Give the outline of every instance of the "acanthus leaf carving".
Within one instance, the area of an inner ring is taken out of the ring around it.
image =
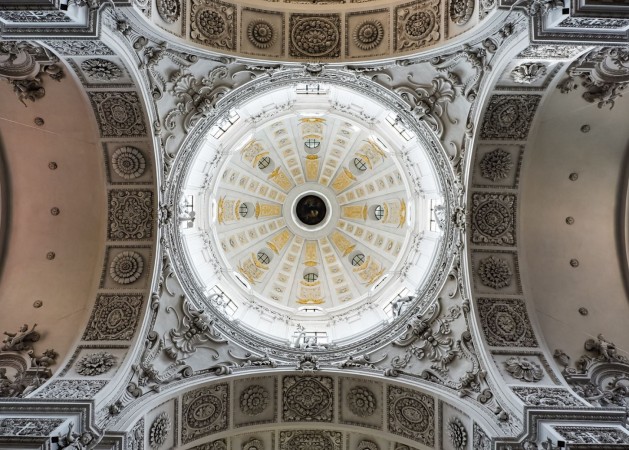
[[[394,89],[394,91],[410,104],[414,115],[419,119],[426,121],[437,135],[441,137],[445,131],[444,122],[445,118],[449,123],[456,124],[458,120],[454,120],[448,115],[447,106],[454,101],[456,94],[453,82],[449,79],[442,76],[438,76],[433,79],[430,86],[425,86],[412,82],[412,75],[408,75],[408,80],[409,86],[401,86]]]
[[[202,310],[197,310],[187,298],[181,295],[183,316],[180,318],[171,306],[166,309],[167,312],[174,312],[178,319],[179,324],[177,328],[171,329],[168,334],[170,339],[171,345],[165,349],[166,355],[177,361],[186,359],[196,352],[197,348],[209,342],[216,344],[225,343],[227,342],[214,326],[214,321]],[[217,360],[219,355],[215,348],[204,346],[214,353],[213,359]]]
[[[186,133],[190,131],[200,118],[210,116],[217,101],[224,95],[231,90],[231,87],[224,85],[219,85],[219,82],[227,78],[228,71],[226,66],[221,66],[211,70],[206,77],[204,77],[199,80],[193,74],[182,71],[177,71],[171,76],[170,81],[172,84],[171,92],[176,99],[176,107],[169,111],[164,119],[164,126],[169,130],[174,130],[176,126],[175,118],[179,116],[183,116],[183,129]]]

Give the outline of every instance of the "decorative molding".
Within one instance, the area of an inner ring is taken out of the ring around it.
[[[107,383],[105,380],[56,380],[51,382],[34,394],[33,398],[53,399],[62,400],[91,399],[104,388]]]

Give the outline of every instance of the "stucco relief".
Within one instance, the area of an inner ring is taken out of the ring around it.
[[[230,4],[219,1],[199,0],[193,0],[191,11],[191,24],[190,37],[195,41],[220,49],[231,50],[235,50],[236,44],[236,32],[237,10],[235,5]]]
[[[481,324],[487,341],[488,345],[502,347],[537,347],[538,345],[531,324],[529,320],[524,301],[519,299],[501,299],[479,298],[477,301]]]
[[[395,35],[395,42],[394,46],[396,51],[406,51],[418,49],[436,43],[440,38],[440,25],[441,19],[439,9],[439,2],[434,0],[429,0],[419,3],[410,3],[400,6],[395,9],[394,25]]]
[[[280,450],[308,450],[314,448],[321,450],[341,450],[343,443],[342,433],[330,431],[310,430],[296,430],[292,431],[280,431]]]
[[[333,419],[333,388],[334,384],[333,379],[329,377],[308,376],[302,377],[288,376],[283,379],[284,392],[283,393],[284,404],[283,411],[283,417],[285,421],[316,421],[331,422]]]
[[[128,340],[132,338],[138,321],[142,304],[142,295],[122,294],[102,294],[98,296],[89,321],[83,336],[83,340]]]
[[[109,207],[108,222],[108,238],[114,240],[146,240],[152,238],[153,228],[153,192],[150,190],[110,190],[108,193]]]
[[[182,427],[181,438],[183,445],[200,438],[226,429],[228,425],[229,397],[229,387],[226,383],[214,386],[200,389],[184,394],[182,401]]]
[[[290,16],[289,31],[290,40],[289,53],[290,56],[300,58],[310,58],[317,57],[332,58],[340,56],[341,42],[340,15],[336,14],[319,15],[303,14],[293,14]]]
[[[407,389],[392,386],[388,386],[388,401],[389,405],[388,418],[388,429],[391,432],[416,441],[431,447],[434,445],[435,435],[435,408],[434,399],[424,394],[414,392]]]
[[[493,95],[490,100],[489,104],[484,116],[480,134],[481,139],[526,140],[534,117],[535,112],[541,98],[539,95]]]
[[[516,215],[516,196],[511,194],[475,193],[472,196],[472,234],[471,239],[474,244],[497,245],[514,245],[516,241],[515,233]]]
[[[90,100],[94,109],[101,133],[101,137],[141,137],[147,135],[147,129],[144,121],[143,112],[138,94],[134,92],[114,92],[107,91],[103,92],[89,92]]]

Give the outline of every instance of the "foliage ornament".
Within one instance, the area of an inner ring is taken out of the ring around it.
[[[521,64],[513,68],[510,74],[513,81],[520,84],[530,84],[542,78],[547,72],[546,65],[542,63],[536,63],[533,62]]]
[[[76,372],[84,376],[97,376],[108,372],[115,364],[116,360],[115,356],[110,353],[104,351],[89,354],[84,356],[76,363],[75,368]]]
[[[507,262],[503,259],[492,256],[481,260],[479,264],[478,274],[483,285],[496,290],[503,288],[510,285],[513,274]]]
[[[127,180],[131,180],[139,177],[144,174],[146,167],[146,161],[139,149],[131,146],[124,146],[115,150],[111,157],[113,169],[118,176]]]
[[[171,91],[176,99],[176,104],[175,108],[169,111],[164,119],[165,126],[168,130],[172,130],[176,127],[175,118],[182,115],[183,121],[183,128],[186,133],[190,131],[200,118],[209,116],[213,110],[215,103],[232,88],[224,85],[219,85],[219,81],[227,79],[227,67],[221,66],[211,70],[207,76],[198,80],[192,74],[181,71],[175,71],[170,80],[173,85]]]
[[[242,450],[264,450],[264,445],[262,441],[258,439],[253,438],[246,442],[242,445]]]
[[[251,44],[260,49],[267,49],[274,45],[276,41],[276,35],[271,24],[267,21],[260,19],[256,19],[249,23],[247,27],[247,36]]]
[[[183,360],[195,353],[198,347],[210,342],[216,344],[225,343],[227,342],[214,326],[214,321],[202,310],[197,310],[187,298],[181,295],[183,316],[180,318],[171,306],[166,309],[167,312],[175,312],[179,322],[179,326],[170,330],[169,335],[171,345],[165,349],[166,355],[175,360]],[[214,353],[214,359],[218,359],[218,353],[214,348],[204,347],[210,350]]]
[[[89,78],[100,81],[114,81],[122,77],[123,73],[121,68],[111,61],[101,58],[87,59],[81,63],[81,68],[83,71]]]
[[[455,417],[451,417],[448,421],[447,427],[447,431],[449,439],[455,450],[461,450],[465,449],[468,441],[467,432],[461,420]]]
[[[165,443],[168,436],[170,432],[172,426],[171,421],[169,415],[165,412],[161,412],[156,418],[153,422],[150,428],[149,435],[149,444],[152,448],[156,449],[160,447]]]
[[[366,20],[355,27],[353,34],[353,40],[355,45],[360,49],[364,51],[368,51],[377,47],[382,43],[384,36],[384,28],[380,20]]]
[[[485,154],[481,160],[480,163],[481,176],[494,182],[507,178],[513,166],[513,164],[510,153],[502,149],[499,148]]]
[[[360,417],[367,417],[373,415],[377,406],[376,396],[367,388],[363,386],[357,386],[352,388],[351,388],[347,396],[348,405],[351,412]]]
[[[541,380],[544,376],[544,371],[539,365],[525,358],[517,357],[513,356],[504,362],[505,369],[513,378],[527,382],[536,382]]]
[[[260,414],[266,409],[269,404],[269,393],[262,385],[253,385],[246,388],[242,393],[240,397],[240,408],[242,412],[248,415],[253,416]]]

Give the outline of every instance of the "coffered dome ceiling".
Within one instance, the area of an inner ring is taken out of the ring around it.
[[[263,333],[299,346],[297,329],[316,334],[318,343],[329,345],[393,320],[400,312],[395,303],[418,291],[432,267],[442,234],[433,211],[443,200],[434,168],[416,137],[396,123],[392,110],[358,93],[338,86],[317,83],[318,95],[307,92],[315,86],[303,85],[264,94],[231,111],[221,130],[211,127],[191,171],[203,171],[208,160],[217,157],[216,170],[198,189],[195,177],[190,178],[181,201],[197,204],[194,227],[188,229],[189,222],[184,222],[182,231],[196,273],[210,302],[217,303],[220,311]],[[210,240],[218,255],[220,274],[203,255],[203,239]],[[346,317],[342,326],[337,326],[338,318]],[[262,307],[252,312],[252,302]],[[413,160],[402,157],[413,151]],[[341,106],[351,98],[351,107]]]

